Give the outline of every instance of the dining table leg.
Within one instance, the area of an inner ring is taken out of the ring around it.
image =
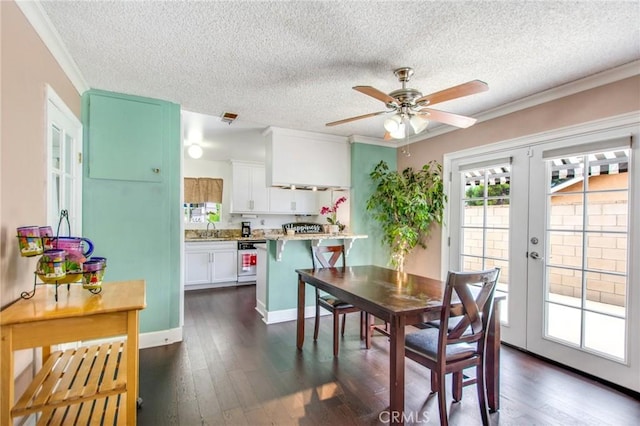
[[[488,329],[487,344],[485,359],[485,371],[487,395],[487,403],[490,411],[494,412],[499,410],[500,406],[500,345],[501,340],[500,327],[500,301],[494,301],[493,312],[489,321]]]
[[[402,316],[395,316],[390,319],[390,376],[389,391],[390,395],[389,418],[390,422],[394,424],[403,424],[404,420],[404,405],[405,401],[404,397],[405,387],[405,318]]]
[[[298,291],[297,314],[297,339],[296,343],[299,350],[302,350],[302,348],[304,341],[305,302],[305,290],[306,284],[299,274],[298,279]]]

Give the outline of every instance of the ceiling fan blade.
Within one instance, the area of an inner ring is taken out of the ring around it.
[[[478,119],[451,113],[443,111],[426,108],[419,111],[418,110],[418,114],[425,115],[427,119],[451,125],[462,128],[467,128],[474,124]]]
[[[488,86],[486,83],[479,80],[472,80],[472,81],[448,88],[441,91],[426,95],[416,100],[416,104],[431,105],[442,102],[470,95],[482,92],[488,90]]]
[[[398,105],[398,100],[379,90],[371,86],[354,86],[353,89],[367,95],[379,100],[387,104],[391,104]]]
[[[393,112],[392,111],[388,111],[384,110],[386,111],[382,111],[366,114],[359,116],[349,118],[336,121],[328,123],[326,123],[326,126],[333,126],[342,124],[357,120],[366,118],[371,117],[389,112]]]

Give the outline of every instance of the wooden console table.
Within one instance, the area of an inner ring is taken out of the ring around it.
[[[32,299],[20,299],[0,312],[1,360],[0,426],[12,426],[13,418],[41,412],[38,424],[93,424],[91,419],[98,424],[136,425],[138,386],[138,356],[139,310],[146,308],[144,280],[103,283],[103,292],[94,295],[79,285],[71,285],[68,291],[59,291],[58,302],[54,301],[53,286],[40,286]],[[42,347],[43,365],[21,397],[16,401],[14,391],[14,350]],[[122,336],[116,341],[62,351],[51,352],[51,345],[104,338]]]

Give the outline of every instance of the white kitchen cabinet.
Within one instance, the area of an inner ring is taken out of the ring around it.
[[[314,215],[318,215],[318,199],[316,191],[300,190],[295,190],[280,188],[270,188],[269,201],[270,213],[281,214]]]
[[[219,286],[217,284],[224,283],[236,285],[237,277],[237,241],[222,241],[220,242],[187,242],[185,245],[185,289],[196,289]]]
[[[349,188],[351,184],[350,145],[347,137],[273,127],[269,127],[264,133],[267,153],[266,170],[266,183],[270,186],[282,186],[295,185],[299,187]]]
[[[232,162],[232,190],[231,213],[268,213],[269,209],[269,191],[266,185],[265,165],[257,163]]]

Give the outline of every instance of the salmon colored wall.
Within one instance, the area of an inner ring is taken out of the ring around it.
[[[78,118],[80,118],[81,97],[14,1],[0,1],[0,60],[2,65],[0,80],[1,101],[0,106],[0,166],[0,306],[4,306],[17,299],[22,291],[32,289],[36,258],[21,258],[17,249],[16,228],[20,225],[46,225],[46,85],[51,86]]]
[[[454,131],[408,145],[411,156],[407,157],[398,150],[398,171],[410,166],[417,169],[432,159],[442,163],[445,154],[551,130],[579,124],[640,110],[640,75],[582,92],[543,104],[479,123],[469,128]],[[406,260],[405,268],[406,272],[441,278],[441,243],[442,233],[439,227],[433,231],[426,250],[418,247]]]

